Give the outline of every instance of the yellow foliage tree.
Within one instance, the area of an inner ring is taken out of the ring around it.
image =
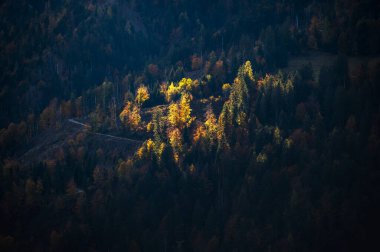
[[[168,134],[169,142],[172,148],[173,152],[174,159],[177,164],[181,163],[180,162],[180,156],[183,150],[183,139],[181,131],[177,128],[171,128],[168,130]]]
[[[177,103],[172,103],[169,107],[168,120],[171,126],[179,128],[181,130],[190,126],[191,124],[195,119],[196,118],[191,116],[191,112],[192,110],[190,106],[191,97],[189,94],[185,93],[181,96],[181,100]]]
[[[165,98],[167,102],[168,100],[168,102],[172,100],[175,95],[179,93],[179,88],[175,86],[173,82],[171,82],[171,83],[167,89],[165,93]]]
[[[252,81],[254,81],[254,77],[252,67],[252,65],[250,61],[246,61],[244,65],[244,74]]]
[[[138,129],[140,125],[141,121],[140,110],[140,108],[136,106],[134,106],[131,113],[129,118],[130,120],[130,125],[131,125],[133,129]]]
[[[222,85],[222,89],[224,94],[228,94],[231,89],[231,85],[228,83],[226,83]]]
[[[209,107],[205,115],[206,119],[204,123],[205,124],[199,123],[194,131],[193,136],[193,143],[200,143],[202,150],[206,152],[211,150],[213,147],[217,146],[217,145],[219,138],[219,134],[222,134],[223,129],[221,129],[217,120],[211,108],[212,107]]]
[[[142,85],[137,89],[136,93],[135,102],[140,106],[147,100],[151,97],[150,96],[149,91],[147,87],[143,85]]]
[[[127,102],[122,111],[119,115],[120,120],[125,123],[125,122],[128,118],[132,107],[132,103],[131,102]]]
[[[138,106],[134,105],[130,102],[127,102],[127,103],[122,111],[119,115],[119,117],[122,122],[125,126],[130,128],[132,130],[138,130],[140,126],[141,120],[140,109]]]
[[[189,127],[192,122],[193,122],[195,118],[193,117],[191,117],[191,113],[192,109],[191,110],[190,103],[191,99],[192,99],[190,95],[186,93],[184,93],[181,97],[180,104],[179,102],[180,108],[180,114],[181,122],[186,126],[184,127]]]
[[[148,158],[151,154],[153,150],[154,146],[154,142],[150,139],[148,139],[148,140],[144,142],[142,146],[138,149],[136,154],[139,159]]]
[[[146,147],[148,152],[152,152],[152,151],[154,147],[154,143],[152,139],[148,139],[146,143]]]
[[[209,139],[211,144],[215,144],[218,137],[218,130],[219,126],[216,118],[211,108],[209,108],[206,112],[206,119],[205,124],[207,135]]]
[[[195,88],[197,87],[198,83],[197,81],[194,81],[190,78],[183,78],[176,84],[172,82],[171,83],[168,87],[166,85],[162,85],[161,88],[161,94],[162,92],[165,96],[165,98],[168,102],[173,100],[173,98],[177,95],[182,94],[186,92],[190,92]]]
[[[179,112],[180,109],[178,104],[177,103],[173,103],[169,105],[168,122],[169,120],[170,125],[174,126],[179,125],[180,121],[180,117]]]
[[[193,83],[194,83],[192,79],[190,78],[182,78],[180,82],[179,81],[178,86],[181,92],[182,91],[191,91],[193,87]]]
[[[203,124],[199,124],[196,128],[193,134],[193,143],[197,143],[201,141],[206,137],[206,130],[204,125]]]
[[[149,122],[146,126],[146,131],[148,132],[152,132],[153,130],[153,126],[154,126],[152,122]]]

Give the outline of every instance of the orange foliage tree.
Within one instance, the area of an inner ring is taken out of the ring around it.
[[[140,128],[141,124],[141,118],[140,111],[140,107],[135,105],[130,102],[127,102],[127,103],[122,111],[119,115],[119,117],[122,123],[128,128],[134,131],[138,130]]]

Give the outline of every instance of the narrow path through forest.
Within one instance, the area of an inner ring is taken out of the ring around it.
[[[126,141],[129,141],[138,143],[142,143],[144,141],[133,139],[132,139],[124,137],[120,137],[112,135],[100,133],[93,132],[89,132],[91,133],[100,136],[108,137],[114,139]],[[69,119],[68,121],[71,123],[82,126],[83,127],[87,128],[91,128],[91,126],[87,124],[82,123],[74,119]]]

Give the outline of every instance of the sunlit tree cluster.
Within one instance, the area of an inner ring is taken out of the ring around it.
[[[141,124],[141,122],[140,107],[134,104],[131,103],[133,102],[127,102],[123,109],[119,115],[120,121],[128,128],[134,131],[138,130],[140,128]]]
[[[169,86],[166,87],[165,85],[162,86],[161,91],[164,94],[166,101],[171,102],[174,98],[174,97],[178,96],[186,92],[186,93],[190,93],[191,91],[197,87],[197,81],[193,81],[192,79],[188,78],[183,78],[177,83],[171,82]]]
[[[175,103],[170,104],[169,109],[168,116],[168,120],[170,124],[171,127],[178,128],[181,130],[190,126],[191,124],[195,119],[195,118],[191,116],[191,112],[192,110],[190,106],[191,99],[191,95],[184,93],[181,97],[180,101]]]

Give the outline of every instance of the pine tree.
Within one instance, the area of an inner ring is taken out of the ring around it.
[[[245,126],[247,122],[248,106],[249,97],[249,93],[245,77],[247,75],[249,79],[253,80],[253,76],[251,66],[250,68],[250,63],[246,63],[246,64],[239,68],[238,75],[235,79],[232,87],[229,99],[231,103],[230,112],[232,116],[232,120],[239,126]]]

